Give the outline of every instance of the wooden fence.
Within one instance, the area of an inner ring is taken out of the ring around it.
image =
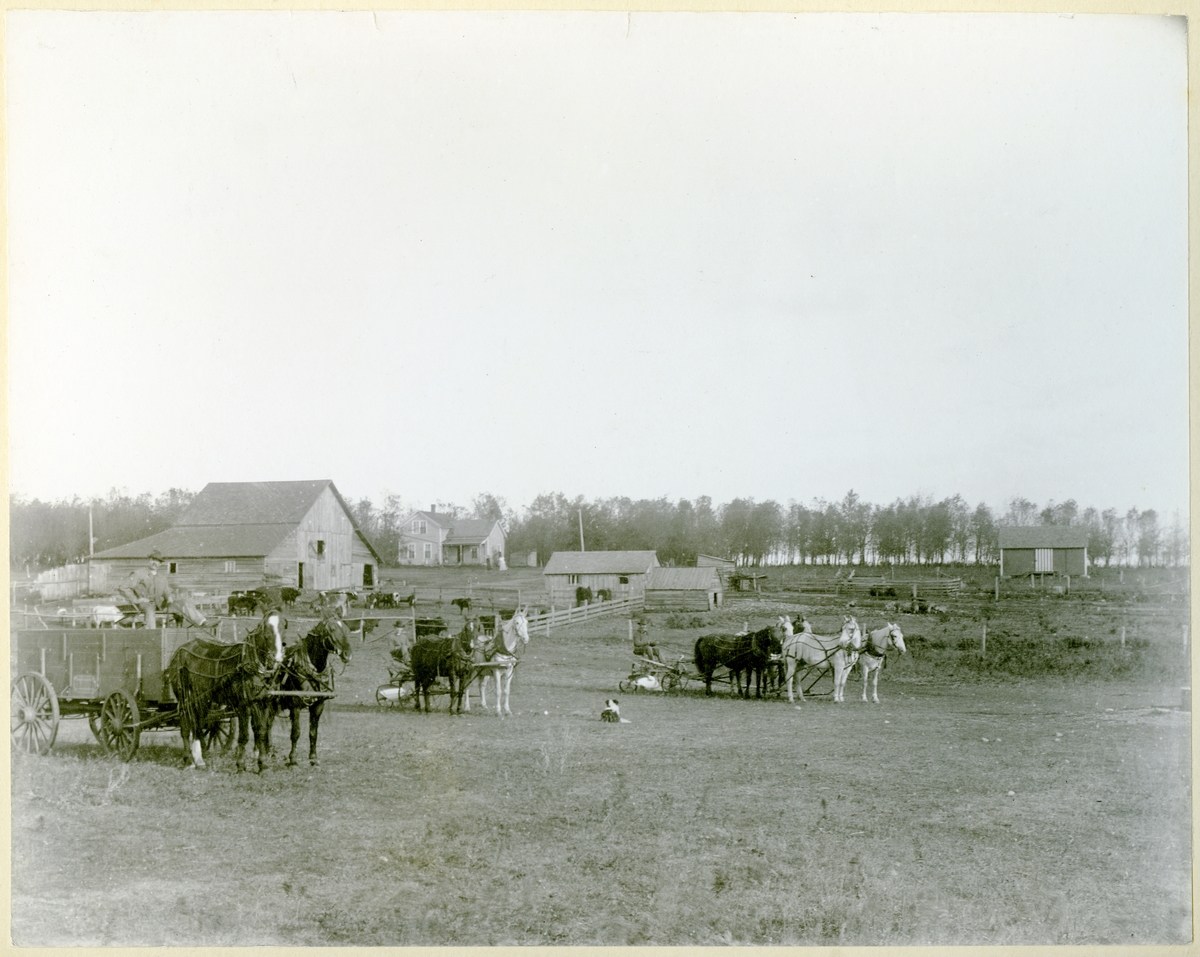
[[[644,598],[639,596],[632,598],[583,604],[579,606],[562,609],[551,607],[550,611],[528,616],[529,631],[541,630],[544,634],[549,635],[553,626],[562,626],[614,615],[628,615],[643,608]]]

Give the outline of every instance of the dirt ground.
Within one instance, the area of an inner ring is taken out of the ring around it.
[[[1068,676],[974,678],[930,665],[935,638],[974,637],[977,624],[967,615],[940,621],[902,620],[913,652],[888,661],[877,706],[860,702],[861,683],[851,680],[843,706],[823,695],[796,706],[780,698],[743,701],[726,693],[618,694],[631,659],[626,620],[601,620],[532,637],[513,681],[511,718],[479,710],[451,716],[441,696],[432,714],[374,706],[376,686],[387,679],[388,625],[360,642],[321,726],[320,768],[274,766],[264,774],[234,774],[230,757],[217,757],[206,772],[187,770],[177,732],[148,733],[130,766],[102,754],[83,721],[65,722],[50,756],[14,755],[12,934],[18,945],[325,944],[362,945],[633,944],[1177,944],[1191,940],[1191,713],[1180,709],[1180,673],[1153,667],[1118,680]],[[671,629],[656,615],[651,628],[667,658],[687,655],[697,630]],[[769,601],[731,606],[728,617],[764,618],[774,610]],[[605,699],[616,694],[627,725],[599,721]],[[864,624],[880,625],[882,612],[859,608]],[[278,723],[273,740],[286,754],[287,725]],[[1160,630],[1177,656],[1177,630]],[[839,609],[832,603],[813,612],[830,620]]]

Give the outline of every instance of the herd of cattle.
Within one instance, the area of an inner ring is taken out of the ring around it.
[[[228,614],[232,616],[257,615],[272,607],[290,608],[303,595],[299,589],[292,587],[272,588],[268,587],[231,592],[227,601]],[[416,607],[416,589],[404,597],[397,592],[376,591],[366,596],[364,604],[368,609],[394,609],[403,606]],[[340,607],[344,612],[353,603],[358,602],[360,597],[355,591],[328,591],[319,593],[318,600],[322,605]],[[469,597],[451,599],[450,603],[466,615],[471,611],[472,601]]]

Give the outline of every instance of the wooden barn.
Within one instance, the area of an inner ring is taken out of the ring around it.
[[[717,568],[712,565],[693,568],[652,568],[647,578],[645,589],[645,610],[650,611],[665,610],[710,611],[723,603],[723,585]]]
[[[345,502],[331,480],[250,483],[209,483],[172,528],[150,537],[100,552],[90,558],[94,581],[104,580],[109,590],[121,584],[137,569],[144,568],[151,550],[161,552],[171,584],[184,593],[218,595],[259,586],[268,580],[284,586],[321,590],[372,590],[380,557],[354,521]]]
[[[1047,574],[1087,576],[1090,562],[1087,555],[1088,533],[1087,529],[1062,526],[1002,526],[998,528],[1001,576],[1014,577],[1036,574]]]
[[[577,589],[581,587],[590,588],[593,595],[598,597],[600,590],[607,590],[613,600],[643,597],[647,576],[659,563],[655,551],[605,551],[583,552],[554,552],[543,571],[552,606],[571,607],[577,603]]]

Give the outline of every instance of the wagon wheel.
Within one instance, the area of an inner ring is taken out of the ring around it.
[[[638,686],[634,684],[632,677],[630,678],[622,679],[619,684],[619,690],[623,693],[632,693]]]
[[[236,737],[237,731],[236,718],[229,716],[223,716],[213,722],[202,737],[201,742],[204,753],[219,754],[226,753],[232,745]]]
[[[104,741],[101,735],[100,712],[89,712],[87,718],[89,727],[97,741],[103,745]]]
[[[684,675],[678,673],[672,672],[666,675],[664,685],[665,689],[669,692],[682,690],[686,688],[686,679]]]
[[[140,741],[140,716],[135,700],[124,690],[116,690],[105,699],[100,715],[100,730],[101,742],[107,750],[116,752],[124,762],[130,762],[137,751]]]
[[[12,685],[10,706],[11,722],[11,740],[14,747],[29,753],[45,754],[52,746],[56,737],[60,718],[58,699],[51,684],[41,674],[29,673],[18,677]]]

